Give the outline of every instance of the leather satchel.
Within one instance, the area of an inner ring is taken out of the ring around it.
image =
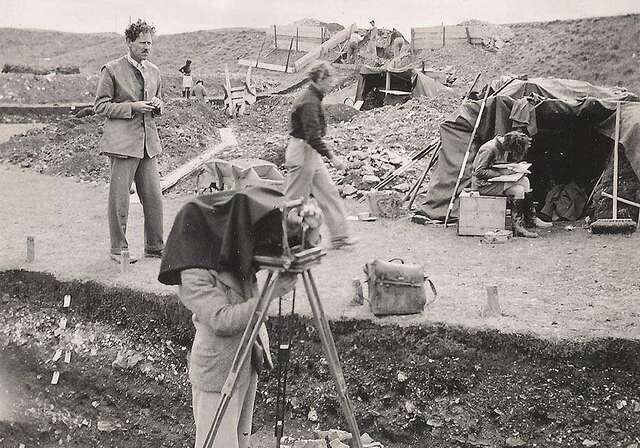
[[[364,270],[367,277],[369,302],[372,313],[377,316],[386,315],[400,315],[422,313],[427,303],[424,285],[428,281],[434,296],[432,302],[437,298],[437,292],[433,282],[424,275],[422,266],[415,264],[405,264],[403,260],[399,259],[394,259],[387,261],[377,259],[366,264]],[[394,263],[395,260],[401,263]]]

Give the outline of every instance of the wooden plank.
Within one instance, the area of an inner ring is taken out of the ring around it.
[[[319,41],[322,37],[322,33],[323,27],[315,26],[277,26],[277,33],[279,37],[282,36],[293,37],[297,35],[300,38],[306,38],[304,37],[319,39]],[[270,34],[272,32],[270,29]]]
[[[183,178],[197,170],[201,165],[210,160],[218,153],[222,150],[230,146],[237,146],[237,141],[231,128],[220,128],[221,142],[173,171],[160,180],[162,192],[175,185]]]
[[[250,67],[260,68],[268,70],[281,72],[285,72],[285,66],[281,65],[271,64],[261,62],[254,60],[239,59],[237,62],[238,65]]]
[[[319,58],[323,51],[328,51],[349,38],[356,26],[355,23],[337,33],[321,45],[314,50],[305,55],[296,61],[294,64],[296,71],[300,71],[307,64]]]
[[[364,102],[365,101],[360,100],[358,101],[356,101],[353,106],[355,109],[360,110]]]

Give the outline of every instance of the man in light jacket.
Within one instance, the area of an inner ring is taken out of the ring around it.
[[[140,19],[129,25],[125,32],[126,42],[129,49],[127,54],[102,66],[94,108],[97,113],[106,117],[103,135],[99,145],[100,153],[109,156],[111,172],[108,206],[108,214],[111,246],[110,253],[113,261],[119,261],[122,250],[128,250],[126,231],[128,216],[130,188],[134,180],[144,215],[144,257],[161,258],[163,248],[163,208],[157,157],[161,152],[161,146],[154,117],[161,115],[163,107],[160,70],[148,60],[155,28]],[[130,257],[131,264],[138,260],[134,257]]]

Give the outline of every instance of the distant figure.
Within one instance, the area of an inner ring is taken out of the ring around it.
[[[393,54],[393,58],[396,58],[400,56],[402,49],[404,45],[404,38],[401,33],[394,28],[391,35],[391,43]]]
[[[355,63],[359,44],[363,39],[360,34],[354,31],[351,35],[348,42],[347,47],[347,63]]]
[[[368,45],[368,51],[374,56],[372,57],[377,57],[377,46],[378,30],[377,28],[374,20],[370,21],[371,28],[369,32],[370,38]]]
[[[188,99],[190,96],[191,89],[193,85],[191,73],[191,65],[192,61],[187,58],[185,65],[178,70],[183,74],[182,91],[182,96]]]
[[[198,80],[195,85],[191,90],[191,94],[195,98],[203,101],[206,99],[207,93],[204,87],[203,82],[202,80]]]
[[[129,49],[126,55],[102,66],[94,107],[96,114],[107,117],[99,147],[100,153],[110,157],[110,182],[108,200],[108,215],[111,245],[111,258],[119,263],[121,251],[129,248],[126,236],[131,186],[134,181],[144,214],[144,257],[160,258],[164,247],[163,238],[163,205],[157,157],[162,150],[155,119],[163,110],[161,77],[159,68],[148,61],[156,28],[139,19],[125,29],[126,43]],[[130,264],[138,260],[134,257],[130,257]]]

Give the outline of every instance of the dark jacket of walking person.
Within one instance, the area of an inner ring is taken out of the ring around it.
[[[324,163],[322,157],[326,157],[336,169],[344,170],[344,164],[322,140],[326,133],[326,122],[321,102],[332,81],[332,67],[324,61],[313,66],[308,74],[310,86],[298,96],[294,102],[290,117],[290,137],[285,156],[285,166],[287,170],[285,196],[289,200],[312,196],[316,199],[331,233],[332,246],[337,249],[354,244],[349,236],[344,205]]]
[[[129,26],[125,32],[128,54],[104,65],[101,70],[94,107],[96,113],[106,117],[103,134],[99,146],[100,152],[109,157],[111,171],[108,204],[108,213],[112,258],[117,261],[121,251],[129,247],[126,235],[129,206],[130,187],[134,181],[144,214],[144,254],[148,257],[160,257],[163,249],[163,208],[157,157],[162,150],[155,119],[163,111],[162,92],[162,83],[159,69],[147,60],[150,53],[155,28],[143,21],[139,20]],[[136,262],[136,257],[130,257],[130,262]]]

